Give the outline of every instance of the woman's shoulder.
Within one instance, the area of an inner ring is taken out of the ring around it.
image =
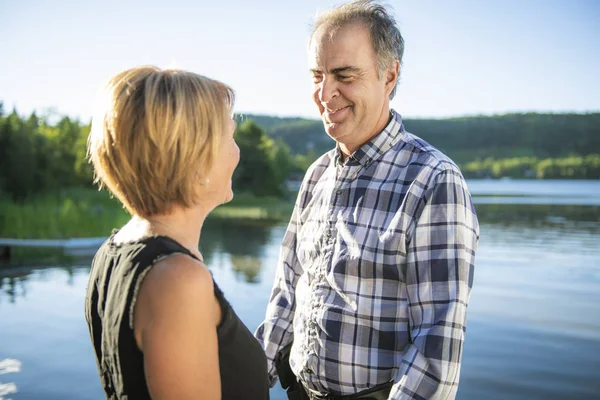
[[[221,310],[214,293],[214,283],[211,273],[203,263],[185,254],[174,254],[155,263],[142,280],[137,297],[135,308],[134,324],[137,336],[148,329],[156,330],[157,332],[183,326],[193,330],[203,328],[217,327],[221,319]]]
[[[144,285],[158,296],[177,297],[200,297],[208,295],[212,298],[214,283],[211,273],[205,264],[189,255],[181,253],[182,254],[173,254],[156,262],[147,275],[144,280]]]

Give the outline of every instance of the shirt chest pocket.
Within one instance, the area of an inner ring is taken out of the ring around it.
[[[344,270],[344,273],[362,279],[383,279],[401,280],[399,265],[403,259],[404,246],[402,233],[390,228],[386,230],[375,227],[367,227],[352,223],[340,222],[336,225],[337,237],[333,259],[333,269],[336,270],[336,266]]]
[[[320,243],[322,239],[322,230],[317,222],[309,221],[302,225],[297,236],[298,240],[297,245],[297,257],[304,270],[307,270],[311,268],[316,264],[320,254]]]

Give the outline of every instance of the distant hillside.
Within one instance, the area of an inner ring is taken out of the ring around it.
[[[494,116],[479,116],[444,119],[405,119],[404,124],[408,131],[424,139],[441,150],[460,163],[491,157],[495,159],[528,156],[540,158],[595,154],[600,154],[600,113],[578,114],[549,114],[528,113],[524,114],[510,114]],[[294,154],[305,154],[311,149],[319,155],[333,147],[333,141],[325,134],[322,121],[298,118],[285,118],[256,115],[245,115],[245,119],[252,119],[265,129],[268,135],[273,138],[282,138]]]
[[[296,118],[274,117],[260,115],[244,114],[242,120],[249,119],[253,120],[267,132],[268,136],[274,139],[280,138],[289,146],[292,153],[299,154],[305,154],[311,149],[320,154],[325,152],[334,147],[333,140],[327,136],[324,130],[322,121],[315,119]]]
[[[307,123],[311,123],[317,122],[322,125],[320,120],[309,119],[289,117],[277,117],[261,115],[249,114],[236,114],[235,118],[238,123],[250,119],[254,121],[269,133],[280,128],[284,128],[290,126],[301,125]]]

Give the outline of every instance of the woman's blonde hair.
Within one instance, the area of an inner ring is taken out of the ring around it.
[[[94,182],[106,187],[117,197],[131,214],[145,217],[167,213],[176,205],[188,207],[198,203],[198,187],[206,174],[213,166],[222,137],[227,130],[234,102],[234,92],[230,87],[218,81],[187,71],[171,69],[164,70],[151,66],[143,66],[126,70],[111,78],[104,87],[103,98],[92,121],[92,126],[88,141],[88,155],[96,173]]]

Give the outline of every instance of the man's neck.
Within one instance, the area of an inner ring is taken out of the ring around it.
[[[384,109],[388,116],[388,118],[380,118],[380,122],[376,125],[368,139],[360,143],[355,145],[338,142],[338,147],[342,162],[346,160],[346,158],[350,157],[354,152],[377,136],[385,129],[393,118],[393,114],[392,110],[388,107]]]

